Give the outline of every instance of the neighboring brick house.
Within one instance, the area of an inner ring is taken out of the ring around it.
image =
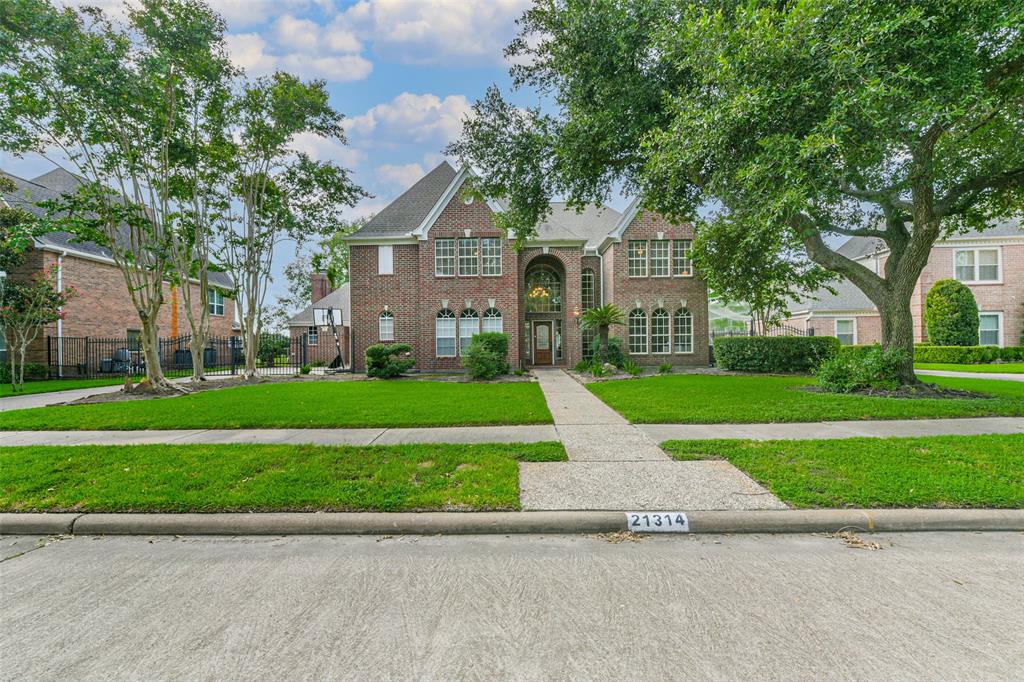
[[[25,264],[7,275],[13,280],[26,278],[52,267],[57,268],[58,286],[76,288],[80,294],[66,306],[64,320],[45,327],[29,351],[29,362],[47,363],[47,336],[65,340],[66,344],[55,344],[54,348],[65,348],[69,354],[73,344],[67,339],[84,337],[122,339],[138,336],[141,326],[120,270],[115,266],[108,250],[94,243],[74,241],[72,235],[64,232],[51,232],[38,237],[26,256]],[[0,195],[0,204],[23,209],[40,217],[46,212],[36,204],[75,190],[79,181],[67,171],[58,169],[31,180],[0,173],[15,183],[16,190]],[[211,335],[228,337],[234,334],[235,322],[234,302],[222,294],[233,288],[231,280],[225,273],[210,273],[211,291],[207,302],[194,301],[195,306],[208,305],[211,312]],[[165,284],[164,297],[166,302],[159,314],[160,336],[173,337],[189,334],[189,324],[179,292]],[[75,364],[69,358],[62,363],[52,356],[50,362],[56,364]],[[193,284],[194,299],[198,299],[198,284]]]
[[[350,293],[350,285],[346,283],[337,289],[331,290],[326,275],[322,273],[312,273],[312,304],[288,320],[289,334],[293,342],[293,349],[299,347],[298,340],[303,339],[308,353],[326,361],[337,354],[334,336],[335,328],[338,335],[344,367],[351,367],[351,354],[350,322],[351,316]],[[315,324],[314,309],[332,309],[336,328]]]
[[[612,329],[612,335],[622,339],[630,358],[638,364],[706,365],[708,361],[708,315],[706,283],[694,273],[690,259],[693,226],[672,224],[634,203],[622,214],[610,208],[591,206],[579,213],[559,203],[518,253],[512,242],[493,222],[499,203],[466,200],[459,191],[470,173],[443,162],[349,237],[352,353],[356,371],[365,370],[365,348],[381,341],[410,343],[419,369],[427,371],[459,370],[460,356],[476,332],[501,331],[510,336],[509,361],[512,366],[572,366],[591,353],[593,339],[582,331],[578,320],[585,309],[613,302],[628,316],[629,326]]]
[[[979,344],[1001,346],[1021,344],[1024,333],[1024,231],[1019,221],[1006,221],[981,232],[973,231],[953,236],[936,243],[918,281],[911,300],[915,343],[928,341],[924,310],[927,293],[937,280],[953,278],[963,282],[972,290],[979,307]],[[838,291],[835,295],[823,289],[790,306],[788,324],[804,329],[813,329],[816,335],[837,335],[843,343],[869,344],[881,342],[881,321],[876,309],[867,297],[847,279],[832,286]],[[883,241],[855,236],[838,248],[837,252],[860,263],[877,273],[883,273],[888,252]]]

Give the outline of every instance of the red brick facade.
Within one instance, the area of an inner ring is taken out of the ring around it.
[[[529,243],[517,254],[512,244],[494,224],[491,210],[485,202],[466,203],[456,192],[424,236],[386,239],[370,244],[352,242],[350,259],[352,312],[353,358],[356,371],[365,371],[365,348],[380,341],[379,318],[384,310],[394,315],[394,342],[411,344],[419,371],[460,371],[460,357],[438,357],[436,331],[438,313],[450,310],[456,320],[455,344],[458,349],[465,310],[476,311],[473,330],[479,330],[485,312],[492,308],[501,314],[502,330],[509,335],[509,362],[514,368],[534,365],[531,332],[534,324],[550,322],[552,334],[560,338],[561,356],[554,350],[551,364],[571,367],[583,358],[583,336],[577,316],[583,309],[581,278],[584,267],[595,271],[595,305],[613,301],[628,314],[638,300],[648,316],[660,306],[673,315],[682,300],[692,315],[693,352],[661,355],[647,353],[630,356],[637,364],[656,365],[665,362],[683,365],[706,365],[708,361],[707,288],[700,277],[630,278],[627,273],[626,242],[630,239],[692,239],[692,226],[673,226],[654,214],[640,213],[626,229],[620,244],[609,239],[602,254],[586,249],[583,239]],[[501,238],[501,275],[484,275],[481,260],[474,275],[460,275],[458,245],[459,238]],[[562,285],[561,312],[527,312],[525,302],[527,273],[542,265],[556,273]],[[444,238],[455,239],[455,275],[437,275],[435,267],[436,240]],[[379,274],[378,254],[381,248],[392,250],[393,274]],[[613,330],[613,334],[624,337],[624,330]]]
[[[62,286],[75,288],[80,294],[65,307],[65,316],[61,326],[63,337],[125,338],[130,330],[137,330],[141,328],[137,313],[133,308],[126,284],[120,270],[110,263],[68,255],[60,258]],[[190,333],[188,320],[180,297],[165,284],[164,291],[165,303],[159,315],[160,336],[173,337]],[[58,265],[59,253],[34,249],[27,254],[26,264],[9,275],[14,279],[27,278],[33,274]],[[210,335],[228,337],[233,334],[234,304],[232,300],[224,298],[224,315],[211,315]],[[46,362],[46,336],[58,336],[57,323],[45,326],[29,352],[31,362]],[[197,312],[207,301],[199,301],[198,285],[193,285],[193,305]]]

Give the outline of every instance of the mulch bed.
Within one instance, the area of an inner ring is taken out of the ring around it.
[[[971,391],[942,387],[934,384],[920,383],[914,385],[902,386],[894,390],[874,389],[863,389],[841,395],[855,395],[904,399],[993,399],[992,396]],[[836,393],[819,386],[800,386],[796,390],[818,393]]]

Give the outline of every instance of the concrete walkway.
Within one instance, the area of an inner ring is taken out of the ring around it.
[[[691,510],[784,509],[785,505],[732,465],[718,461],[674,462],[643,431],[632,425],[562,370],[534,370],[555,422],[555,429],[567,452],[569,461],[552,463],[521,463],[520,468],[520,500],[525,510]]]
[[[1016,373],[995,373],[969,372],[938,370],[928,370],[918,369],[914,372],[919,375],[924,375],[959,378],[982,379],[992,379],[1024,382],[1024,374]]]
[[[41,407],[49,405],[74,401],[94,395],[119,392],[123,387],[123,383],[109,386],[104,386],[24,395],[10,396],[0,398],[0,412]]]

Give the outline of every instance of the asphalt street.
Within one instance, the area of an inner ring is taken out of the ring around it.
[[[861,535],[866,544],[823,535],[606,537],[570,536],[185,538],[149,537],[0,538],[0,680],[295,680],[299,679],[534,680],[823,680],[1018,680],[1024,659],[1024,533],[919,533]]]

